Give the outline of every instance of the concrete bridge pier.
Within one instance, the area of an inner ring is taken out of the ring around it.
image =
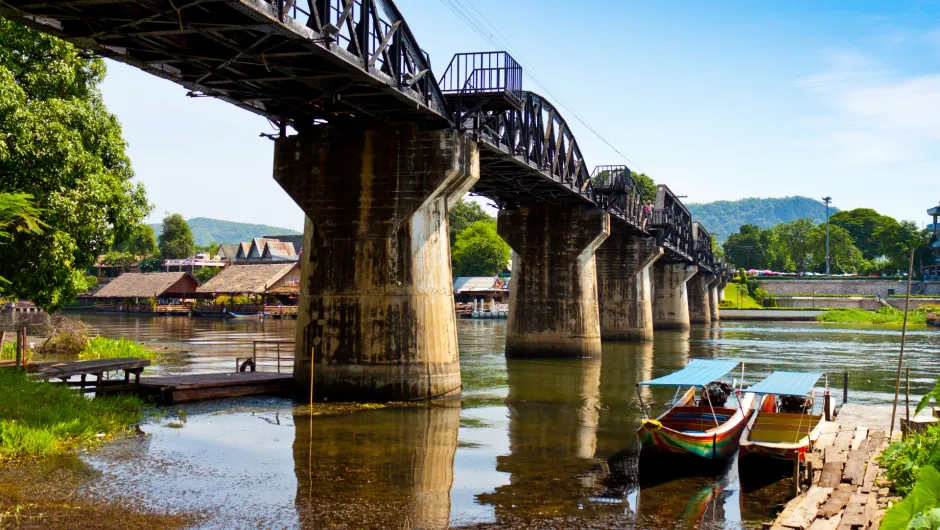
[[[717,282],[717,277],[712,274],[701,271],[687,281],[689,316],[691,324],[708,324],[712,322],[711,301],[711,295],[712,285]]]
[[[717,289],[717,294],[719,303],[724,301],[725,297],[725,289],[728,283],[728,281],[726,278],[722,277],[718,284]]]
[[[719,291],[723,290],[721,278],[717,278],[709,285],[709,305],[711,313],[711,322],[718,322],[720,319],[719,311],[720,299]]]
[[[500,210],[498,217],[498,234],[513,248],[513,262],[505,354],[509,358],[562,357],[593,357],[601,354],[601,341],[596,278],[595,251],[610,234],[610,218],[605,211],[578,205],[556,205],[534,204],[515,210]]]
[[[657,245],[655,239],[616,231],[611,234],[595,252],[601,336],[603,340],[653,341],[653,320],[651,276],[652,265],[663,255],[663,248]]]
[[[431,397],[459,397],[461,385],[451,273],[447,211],[479,178],[479,157],[476,144],[454,131],[427,131],[410,124],[400,125],[365,123],[353,119],[314,127],[304,134],[276,139],[274,177],[306,213],[294,375],[299,394],[306,396],[312,390],[316,399],[366,401],[384,401]]]
[[[689,301],[687,283],[697,272],[697,266],[684,263],[664,263],[660,261],[653,265],[653,280],[654,284],[653,301],[653,329],[690,329]]]

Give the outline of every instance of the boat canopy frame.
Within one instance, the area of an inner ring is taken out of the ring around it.
[[[675,406],[681,387],[705,388],[710,384],[728,375],[740,365],[741,373],[741,378],[739,387],[743,388],[744,376],[744,363],[738,360],[730,359],[691,359],[685,368],[662,377],[643,382],[638,382],[635,387],[642,410],[646,418],[652,418],[650,411],[644,402],[640,390],[640,386],[676,386],[676,392],[670,407]],[[716,426],[720,425],[710,399],[709,393],[705,391],[705,396]],[[735,391],[732,377],[732,391]]]

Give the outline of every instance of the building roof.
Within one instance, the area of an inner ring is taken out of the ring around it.
[[[292,243],[273,240],[267,240],[267,241],[262,253],[262,258],[288,258],[296,256],[296,252]]]
[[[500,292],[507,291],[510,283],[506,280],[491,276],[484,277],[459,277],[455,280],[453,288],[455,294],[463,292]]]
[[[280,279],[291,271],[298,264],[294,262],[288,263],[260,264],[250,264],[246,265],[234,264],[224,269],[196,290],[199,293],[228,294],[261,294],[265,292]]]
[[[180,294],[194,292],[194,288],[198,283],[189,272],[160,272],[156,273],[126,273],[119,276],[114,279],[95,294],[94,298],[125,298],[158,297],[167,293]],[[177,285],[187,277],[193,281],[187,285]]]
[[[236,253],[236,257],[240,259],[244,259],[248,257],[248,254],[250,250],[251,244],[250,242],[242,242],[238,244],[238,249]]]
[[[303,240],[304,236],[301,234],[291,235],[265,235],[264,238],[269,239],[274,239],[283,242],[288,242],[292,243],[295,250],[295,253],[300,254],[303,244]]]
[[[237,254],[240,244],[221,244],[217,250],[216,254],[225,259],[233,259]]]

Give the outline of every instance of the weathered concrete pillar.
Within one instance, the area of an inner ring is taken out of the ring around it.
[[[719,292],[721,283],[720,278],[716,277],[713,282],[709,286],[709,300],[711,315],[711,322],[717,322],[720,320],[719,310],[720,300]]]
[[[478,179],[479,161],[476,143],[451,131],[424,131],[412,125],[369,125],[341,121],[317,127],[307,134],[278,139],[275,145],[274,177],[306,213],[294,375],[300,395],[309,393],[312,378],[315,398],[331,400],[397,400],[435,396],[459,397],[460,380],[450,260],[447,211]]]
[[[711,297],[710,292],[711,286],[717,279],[713,274],[702,272],[701,271],[687,281],[689,315],[690,323],[695,324],[709,324],[711,321]]]
[[[507,327],[506,356],[511,358],[556,357],[593,357],[601,354],[601,341],[597,297],[595,251],[610,233],[609,215],[605,211],[570,205],[559,206],[538,204],[515,210],[499,211],[497,232],[513,248],[513,263]]]
[[[649,341],[653,340],[653,320],[651,282],[651,267],[663,254],[663,249],[657,245],[655,239],[637,236],[618,231],[611,234],[596,251],[596,264],[601,336],[605,340]]]
[[[683,263],[664,263],[660,261],[653,265],[654,279],[653,325],[655,329],[689,329],[690,325],[689,310],[689,302],[686,283],[697,273],[697,266]]]

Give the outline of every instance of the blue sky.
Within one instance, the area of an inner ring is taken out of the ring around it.
[[[940,4],[933,2],[671,2],[494,0],[445,0],[465,7],[469,1],[513,45],[517,56],[533,67],[582,119],[630,159],[624,160],[565,109],[561,109],[590,165],[625,163],[697,202],[753,196],[831,195],[838,208],[870,207],[899,218],[926,222],[925,210],[940,200]],[[107,106],[122,121],[136,175],[146,186],[158,221],[166,211],[301,229],[302,213],[271,178],[272,143],[258,134],[272,131],[264,119],[210,98],[186,99],[185,89],[111,61],[103,90]],[[430,53],[436,74],[442,74],[453,53],[494,49],[439,0],[396,0],[420,45]],[[524,88],[548,95],[527,73]]]

